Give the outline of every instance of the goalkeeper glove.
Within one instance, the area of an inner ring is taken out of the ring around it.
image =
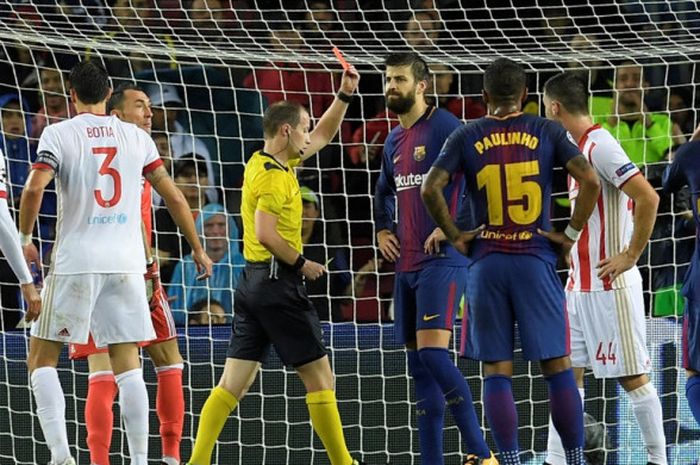
[[[144,276],[146,287],[147,298],[151,310],[156,308],[158,301],[157,296],[161,286],[159,271],[157,261],[154,260],[147,265],[147,270]]]

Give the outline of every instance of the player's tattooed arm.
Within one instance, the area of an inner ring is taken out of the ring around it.
[[[450,214],[447,202],[444,197],[443,190],[450,180],[450,173],[442,168],[432,167],[423,182],[421,189],[421,195],[427,210],[436,223],[442,230],[450,241],[454,241],[460,235],[460,230],[456,225]]]
[[[599,179],[593,167],[583,155],[579,155],[567,161],[566,168],[570,175],[578,182],[580,186],[574,209],[570,222],[571,227],[578,231],[582,230],[587,221],[595,208],[600,190],[600,184]]]
[[[145,175],[146,178],[153,187],[158,191],[158,187],[165,178],[169,178],[167,171],[164,167],[161,166],[151,171]]]

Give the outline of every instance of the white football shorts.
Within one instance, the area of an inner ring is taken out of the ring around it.
[[[570,291],[566,292],[571,339],[571,359],[573,367],[592,368],[595,378],[616,378],[647,373],[651,370],[651,363],[646,344],[646,326],[641,283],[621,289],[589,292],[576,292]]]
[[[46,277],[42,291],[42,312],[31,328],[31,335],[42,339],[83,344],[87,343],[89,334],[92,333],[96,347],[103,347],[110,344],[147,341],[155,338],[155,333],[151,319],[143,274],[130,273],[124,274],[113,274],[98,273],[94,274],[49,275]]]

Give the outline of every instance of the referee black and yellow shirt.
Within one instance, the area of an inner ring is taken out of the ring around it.
[[[298,165],[299,160],[290,160],[286,165],[279,162],[272,156],[262,151],[256,151],[245,166],[242,192],[241,211],[244,230],[243,240],[244,244],[244,256],[247,261],[258,262],[270,260],[272,255],[257,239],[255,232],[255,211],[259,210],[278,217],[277,230],[281,237],[292,247],[300,253],[302,252],[301,228],[302,222],[302,201],[300,187],[293,168]]]

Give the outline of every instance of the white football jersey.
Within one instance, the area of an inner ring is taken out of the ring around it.
[[[35,168],[49,168],[55,171],[58,202],[55,244],[50,271],[55,274],[109,273],[144,273],[146,265],[141,230],[141,180],[143,175],[162,165],[156,146],[147,133],[133,124],[120,121],[117,117],[83,113],[69,120],[48,126],[43,132],[39,142]]]
[[[4,154],[2,150],[0,150],[0,198],[5,199],[8,197],[7,188],[7,167],[5,158]]]
[[[607,278],[602,280],[597,277],[597,266],[601,260],[619,254],[630,242],[633,230],[633,202],[622,190],[623,185],[631,178],[641,173],[637,166],[630,160],[617,140],[607,131],[597,124],[589,129],[579,142],[579,148],[599,174],[601,185],[601,191],[594,211],[582,231],[579,239],[571,250],[571,266],[566,290],[588,292],[624,288],[636,283],[641,283],[641,275],[636,265],[612,282]],[[569,196],[573,210],[579,191],[579,184],[569,176]]]

